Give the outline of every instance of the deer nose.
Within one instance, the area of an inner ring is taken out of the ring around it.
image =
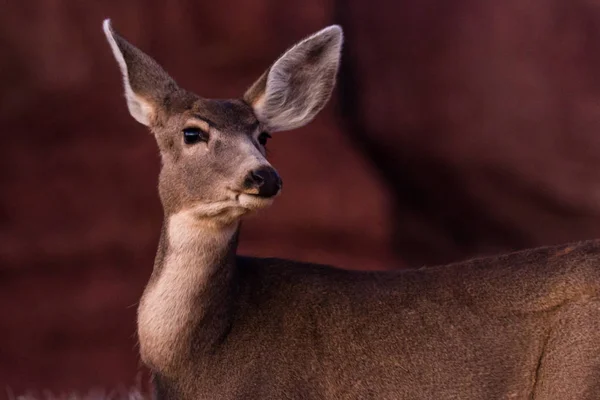
[[[277,172],[271,167],[261,167],[261,168],[251,171],[245,179],[245,183],[246,191],[261,197],[271,197],[277,194],[280,190],[282,186],[282,181]]]

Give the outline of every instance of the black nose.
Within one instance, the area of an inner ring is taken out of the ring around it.
[[[277,172],[272,167],[262,167],[249,173],[245,180],[245,186],[248,190],[261,197],[271,197],[277,194],[280,190],[282,186],[282,182]]]

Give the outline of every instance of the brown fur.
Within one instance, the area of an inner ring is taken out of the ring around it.
[[[125,76],[126,93],[132,115],[149,126],[157,139],[163,160],[159,189],[166,216],[154,270],[139,307],[138,330],[142,360],[154,371],[158,399],[524,399],[595,399],[600,398],[600,242],[587,242],[564,247],[544,248],[446,266],[399,272],[351,272],[330,267],[287,260],[247,258],[235,255],[240,218],[248,212],[268,206],[272,200],[246,195],[243,181],[249,170],[268,164],[256,139],[261,130],[290,129],[309,122],[329,98],[337,69],[341,39],[340,28],[327,28],[290,49],[246,93],[245,100],[209,101],[178,88],[154,61],[116,35],[107,24],[107,37],[118,44],[113,49]],[[195,119],[208,123],[209,142],[186,146],[180,132]],[[120,50],[135,56],[120,56]]]
[[[222,337],[205,347],[191,344],[182,358],[176,379],[157,377],[163,389],[177,394],[176,398],[231,399],[575,399],[599,399],[600,392],[600,242],[588,242],[574,246],[574,250],[560,258],[554,256],[562,248],[544,248],[446,266],[391,273],[351,272],[285,260],[239,258],[226,266],[231,272],[222,278],[238,275],[236,281],[213,282],[217,294],[224,286],[230,289],[233,311],[223,316],[228,321]],[[214,321],[198,328],[200,332],[214,325]]]

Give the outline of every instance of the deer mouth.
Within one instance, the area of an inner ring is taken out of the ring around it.
[[[249,210],[255,210],[263,208],[270,206],[273,202],[276,196],[266,197],[255,194],[247,193],[241,193],[236,196],[237,201],[240,205],[242,207]]]

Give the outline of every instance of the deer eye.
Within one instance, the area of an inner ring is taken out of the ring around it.
[[[208,142],[209,138],[209,134],[199,128],[195,127],[184,128],[183,131],[184,143],[189,145],[194,144],[201,142]]]
[[[262,146],[266,146],[267,143],[271,136],[270,134],[266,132],[262,132],[258,137],[258,141]]]

